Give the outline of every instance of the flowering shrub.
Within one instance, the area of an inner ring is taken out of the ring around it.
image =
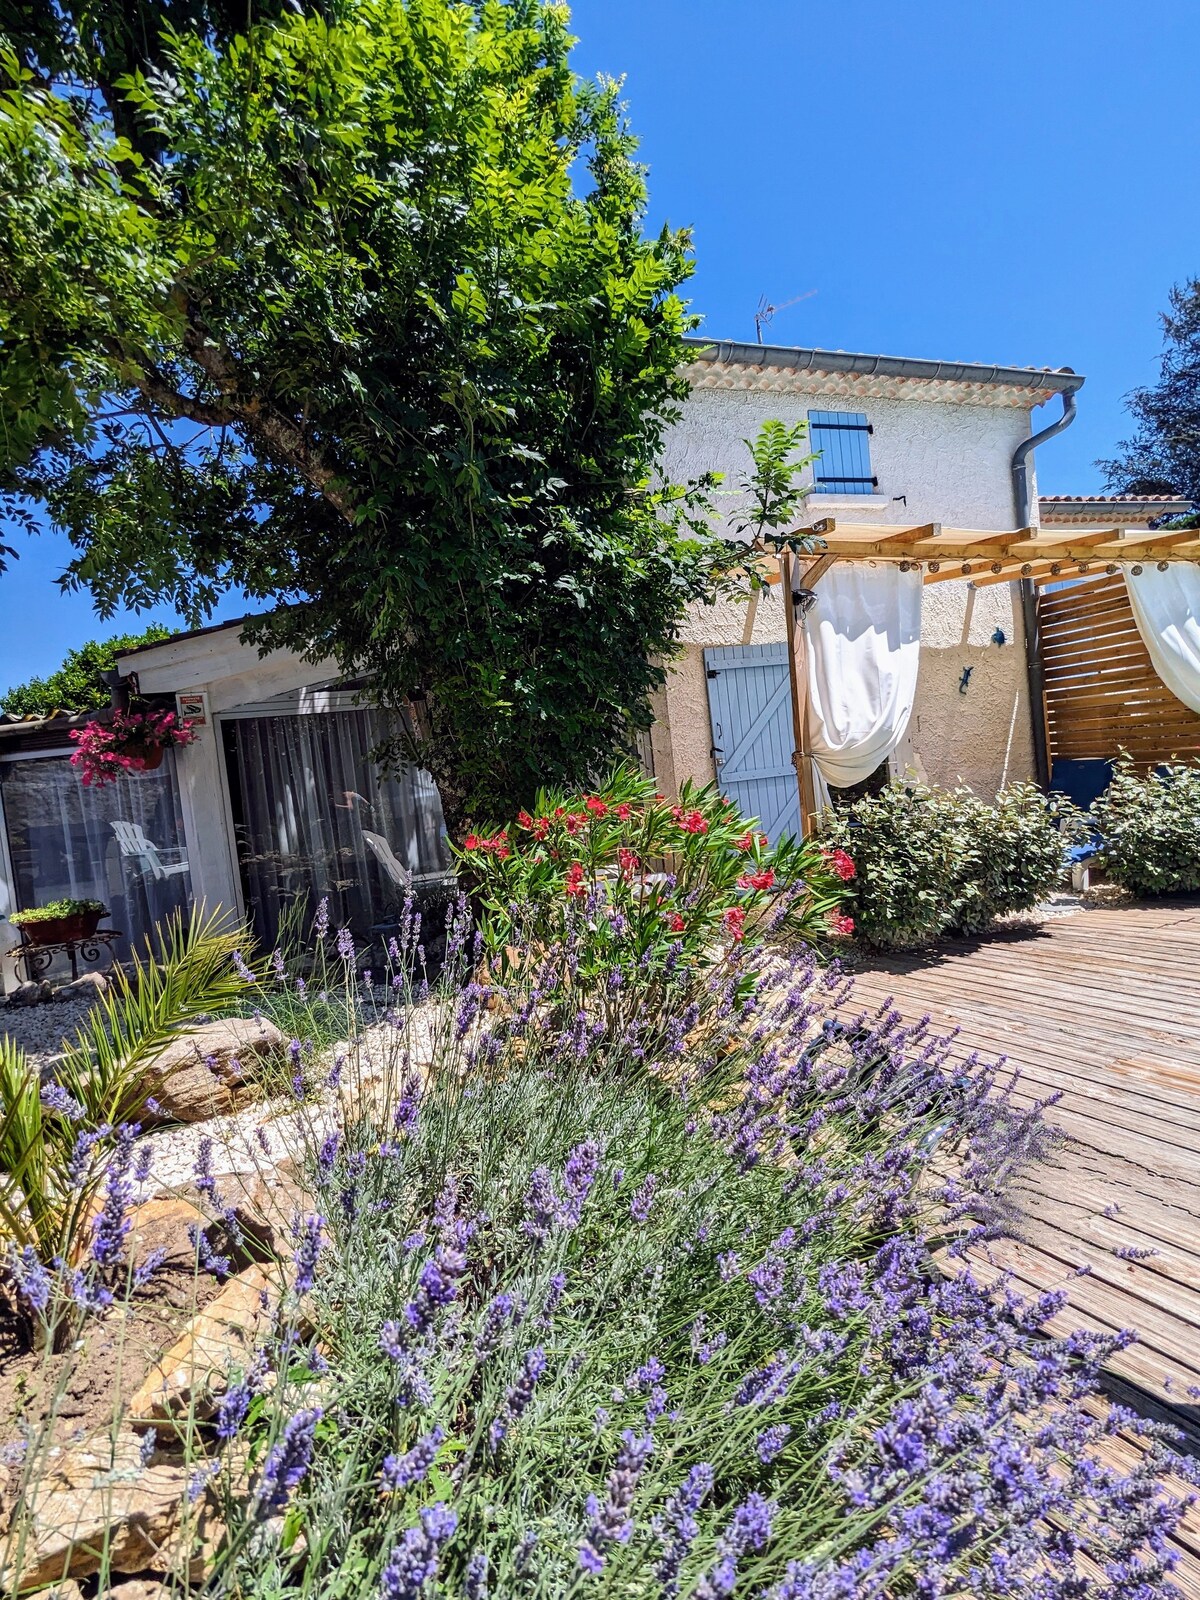
[[[1093,806],[1093,815],[1104,838],[1103,855],[1107,875],[1140,896],[1200,889],[1200,765],[1194,763],[1165,765],[1141,777],[1130,756],[1126,754],[1118,761],[1110,785]]]
[[[964,787],[944,791],[931,786],[895,783],[845,809],[827,814],[822,840],[829,846],[850,852],[857,872],[849,886],[856,932],[864,942],[880,948],[918,946],[947,933],[968,934],[986,929],[997,917],[1033,907],[1059,884],[1064,871],[1066,846],[1086,833],[1081,815],[1061,796],[1045,796],[1031,783],[1004,788],[990,805]]]
[[[195,741],[196,736],[191,721],[180,721],[172,710],[145,712],[115,711],[107,722],[91,721],[82,730],[72,730],[70,737],[79,746],[71,758],[71,764],[79,768],[84,785],[102,785],[116,780],[122,772],[145,770],[165,748],[185,746]]]
[[[468,837],[456,854],[466,882],[474,884],[482,911],[481,934],[493,971],[502,975],[557,950],[570,956],[556,982],[576,994],[600,994],[606,1007],[622,1012],[624,997],[640,1011],[660,999],[663,985],[674,986],[731,957],[767,930],[817,943],[844,926],[839,907],[854,865],[844,851],[829,859],[817,845],[786,839],[771,847],[755,822],[744,819],[715,789],[685,785],[677,805],[656,792],[653,782],[624,767],[597,793],[541,793],[533,813],[522,811],[509,827]]]
[[[740,1003],[731,973],[718,975],[724,1049],[681,1044],[635,1062],[614,1039],[545,1026],[516,990],[492,1011],[480,1003],[462,916],[451,930],[449,975],[424,1005],[403,977],[415,935],[402,931],[394,1006],[328,1073],[344,1115],[310,1099],[306,1162],[314,1205],[294,1226],[290,1285],[273,1335],[231,1378],[211,1418],[186,1415],[176,1429],[195,1490],[225,1530],[195,1593],[415,1600],[437,1596],[751,1596],[765,1600],[882,1600],[887,1595],[1076,1597],[1083,1564],[1092,1600],[1166,1596],[1167,1543],[1182,1512],[1157,1477],[1173,1460],[1155,1427],[1088,1407],[1098,1364],[1121,1337],[1041,1338],[1039,1328],[1064,1296],[989,1295],[968,1275],[943,1279],[927,1238],[959,1234],[952,1252],[999,1224],[1005,1180],[1046,1141],[1038,1112],[1009,1103],[989,1068],[951,1062],[949,1044],[884,1012],[842,1024],[847,994],[839,974],[800,957],[766,970]],[[1147,1451],[1127,1473],[1096,1454],[1116,1429],[1142,1431]],[[125,1251],[122,1151],[103,1229],[106,1259]],[[228,1209],[202,1148],[196,1184],[219,1216]],[[935,1180],[927,1162],[936,1147],[958,1155],[956,1177]],[[17,1495],[43,1467],[35,1446],[23,1461]],[[258,1134],[265,1150],[281,1137],[267,1120]],[[371,1077],[355,1091],[354,1067],[370,1061]]]

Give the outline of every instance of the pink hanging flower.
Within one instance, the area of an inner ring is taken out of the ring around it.
[[[191,721],[180,722],[173,711],[157,710],[148,712],[115,711],[106,721],[93,720],[69,735],[78,747],[70,759],[72,765],[78,767],[84,784],[100,786],[117,780],[123,772],[144,771],[157,766],[163,749],[190,745],[197,737]]]

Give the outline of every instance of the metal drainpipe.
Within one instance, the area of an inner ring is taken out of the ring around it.
[[[1037,779],[1044,790],[1049,788],[1051,776],[1044,708],[1044,674],[1036,598],[1036,587],[1031,579],[1022,579],[1020,586],[1031,716],[1035,768]],[[1069,428],[1077,413],[1076,394],[1084,380],[1081,376],[1074,388],[1062,390],[1063,412],[1058,420],[1021,442],[1014,453],[1011,464],[1017,527],[1037,526],[1030,486],[1030,458],[1037,446]]]

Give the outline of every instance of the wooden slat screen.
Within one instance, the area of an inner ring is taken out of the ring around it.
[[[1121,748],[1128,750],[1139,766],[1150,767],[1165,760],[1200,756],[1200,716],[1177,699],[1157,676],[1137,629],[1122,574],[1083,579],[1067,588],[1040,594],[1038,604],[1044,663],[1047,730],[1052,759],[1113,759]]]

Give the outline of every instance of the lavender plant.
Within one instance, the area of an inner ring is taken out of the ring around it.
[[[1148,1596],[1169,1593],[1170,1535],[1181,1512],[1160,1477],[1173,1458],[1156,1428],[1086,1404],[1113,1341],[1087,1334],[1052,1341],[1040,1329],[1062,1298],[987,1292],[966,1269],[947,1278],[933,1262],[1002,1226],[1007,1180],[1048,1138],[1037,1108],[1019,1109],[988,1065],[952,1062],[949,1044],[885,1011],[849,1022],[842,976],[805,958],[710,973],[709,1023],[648,1048],[583,1021],[546,1026],[559,1009],[537,975],[507,990],[479,983],[462,922],[449,939],[461,973],[425,998],[401,984],[390,1016],[356,1040],[337,1093],[345,1115],[334,1139],[315,1102],[307,1159],[315,1206],[295,1229],[295,1285],[254,1379],[234,1388],[203,1448],[224,1465],[210,1481],[229,1531],[206,1579],[205,1593],[346,1596],[752,1596],[767,1600],[838,1600],[861,1596]],[[1116,1470],[1098,1448],[1119,1428],[1143,1433],[1146,1453],[1133,1471]]]

